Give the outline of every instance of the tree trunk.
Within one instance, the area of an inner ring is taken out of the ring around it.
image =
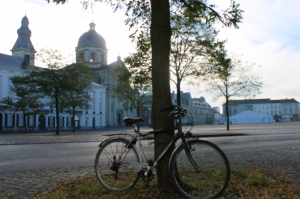
[[[181,106],[181,92],[180,91],[181,87],[180,86],[181,82],[178,76],[177,78],[177,86],[176,84],[177,92],[177,104],[180,108]],[[180,128],[181,126],[181,117],[179,120]]]
[[[229,130],[229,117],[228,104],[229,98],[226,90],[226,110],[227,124],[227,130]]]
[[[23,117],[24,115],[23,119],[23,123],[25,127],[25,132],[27,132],[28,131],[26,123],[26,118],[25,111],[23,111]]]
[[[73,106],[73,116],[72,123],[73,125],[72,124],[73,128],[73,132],[75,132],[75,108]]]
[[[56,133],[58,136],[59,132],[59,112],[58,99],[59,101],[58,96],[58,94],[59,93],[55,92],[55,98],[56,112],[56,122],[57,120],[56,125],[57,125],[56,129]]]
[[[168,116],[169,110],[161,114],[160,110],[172,104],[171,100],[170,87],[169,59],[170,45],[171,31],[170,24],[169,0],[151,0],[152,17],[151,26],[151,34],[152,56],[152,74],[153,96],[152,110],[153,118],[153,129],[155,130],[163,128],[173,127],[174,125],[173,117]],[[168,165],[170,157],[172,151],[169,151],[160,163],[157,168],[158,184],[159,189],[163,191],[168,191],[173,190],[173,186],[169,179],[168,170]],[[174,136],[174,131],[170,131],[163,133],[159,134],[155,134],[155,158],[156,160],[165,148],[166,148],[167,144],[162,144],[158,142],[170,141]]]

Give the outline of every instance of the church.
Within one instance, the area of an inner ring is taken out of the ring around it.
[[[107,64],[107,49],[105,40],[100,34],[96,32],[96,23],[89,23],[89,30],[80,36],[76,49],[76,61],[84,64],[92,68],[96,80],[92,84],[92,90],[90,93],[92,99],[90,103],[91,107],[89,110],[77,109],[75,119],[75,127],[79,129],[96,129],[103,128],[107,126],[119,126],[124,125],[123,120],[124,117],[135,117],[136,113],[131,110],[124,110],[122,99],[118,99],[117,95],[111,91],[111,87],[117,83],[111,78],[110,73],[115,67],[126,67],[118,55],[116,62]],[[10,91],[10,87],[13,86],[10,77],[18,75],[25,75],[26,70],[30,70],[33,67],[41,68],[35,65],[35,57],[36,51],[31,41],[31,31],[29,28],[29,20],[25,15],[21,22],[21,26],[17,31],[18,37],[11,51],[13,55],[8,55],[0,53],[0,100],[7,97],[16,101],[16,95]],[[50,99],[46,97],[41,100],[45,106],[40,109],[40,113],[35,115],[31,115],[25,119],[29,130],[30,131],[55,130],[57,126],[55,121],[55,107],[49,105]],[[0,104],[0,131],[24,131],[23,117],[21,112],[14,112],[4,108],[4,104]],[[60,114],[60,130],[68,130],[72,129],[71,123],[72,115],[64,112]]]

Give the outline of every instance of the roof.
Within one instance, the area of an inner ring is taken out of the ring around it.
[[[106,49],[106,42],[104,38],[98,33],[96,32],[95,27],[96,24],[92,22],[91,24],[90,22],[90,30],[81,35],[78,41],[78,43],[77,47],[83,47],[88,46],[101,47]]]
[[[246,100],[248,99],[244,100],[229,100],[229,106],[236,106],[242,104],[259,104],[276,103],[300,103],[294,99],[284,99],[276,100],[272,100],[269,98],[265,99],[252,99]],[[224,107],[226,103],[224,103],[223,105]]]
[[[275,100],[271,100],[271,103],[300,103],[294,99],[295,98],[289,99],[285,98],[287,99]]]
[[[182,101],[181,103],[183,104],[190,105],[189,103],[191,98],[191,96],[190,92],[186,92],[188,93],[181,93],[181,97]]]
[[[15,50],[19,48],[23,48],[28,49],[32,51],[36,51],[35,50],[30,39],[31,36],[31,32],[28,26],[29,24],[29,22],[27,16],[24,16],[21,23],[21,27],[17,30],[18,36],[18,38],[13,47],[12,50]]]
[[[4,54],[0,53],[0,66],[3,66],[12,68],[16,69],[20,69],[24,70],[23,66],[24,60],[23,58],[9,55]]]

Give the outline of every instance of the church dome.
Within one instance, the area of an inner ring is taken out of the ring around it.
[[[104,38],[99,34],[96,32],[95,27],[96,24],[92,22],[92,23],[88,24],[90,25],[90,30],[87,32],[81,35],[78,41],[78,43],[77,47],[93,46],[94,47],[101,47],[106,49],[106,42]]]

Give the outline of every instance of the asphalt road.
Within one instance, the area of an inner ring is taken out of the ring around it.
[[[15,172],[61,168],[69,168],[79,166],[89,166],[94,164],[94,160],[98,149],[97,147],[100,142],[85,142],[81,143],[66,143],[44,144],[16,145],[0,145],[0,173]],[[291,134],[250,135],[244,136],[230,136],[218,137],[202,138],[208,140],[216,144],[227,154],[241,152],[284,147],[299,147],[300,143],[300,134]],[[147,158],[153,159],[153,146],[148,146],[148,141],[144,141],[143,145],[146,152]]]

